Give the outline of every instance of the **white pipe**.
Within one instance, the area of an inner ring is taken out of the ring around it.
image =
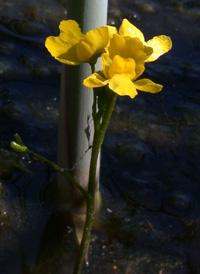
[[[87,77],[91,74],[91,67],[87,64],[82,64],[79,66],[71,66],[64,65],[62,66],[60,105],[58,143],[58,164],[62,167],[73,171],[71,173],[78,182],[87,190],[91,150],[89,147],[92,143],[93,131],[92,114],[93,94],[92,89],[83,86],[83,79]],[[83,33],[95,28],[106,25],[107,21],[107,12],[108,0],[68,0],[67,15],[67,19],[71,19],[76,20],[79,24]],[[75,191],[62,175],[58,175],[58,184],[59,198],[62,203],[63,209],[66,210],[76,207],[80,213],[82,197],[79,192]],[[97,187],[98,189],[99,173],[99,168],[98,166],[97,177]],[[99,64],[97,64],[95,69],[100,69]]]

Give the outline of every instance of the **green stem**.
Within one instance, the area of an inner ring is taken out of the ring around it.
[[[68,174],[64,169],[52,162],[44,157],[29,150],[28,149],[27,154],[28,154],[34,158],[42,162],[47,164],[52,167],[59,172],[65,176],[78,190],[82,193],[86,200],[87,200],[89,196],[87,192],[81,185],[76,182],[73,177]]]
[[[92,63],[90,64],[92,73],[96,72],[95,71],[95,64]]]
[[[96,170],[98,157],[101,146],[110,120],[117,96],[117,94],[113,93],[112,93],[110,97],[110,99],[108,103],[107,108],[101,122],[99,129],[95,131],[94,136],[90,166],[90,170],[88,188],[87,210],[86,216],[86,220],[82,239],[77,258],[73,274],[80,274],[86,253],[89,246],[90,238],[94,216],[95,208],[95,204],[96,174]]]

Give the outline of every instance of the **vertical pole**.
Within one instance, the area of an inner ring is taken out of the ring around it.
[[[89,170],[91,155],[91,151],[88,147],[92,144],[93,136],[93,125],[92,114],[93,94],[92,89],[89,89],[83,85],[83,79],[91,74],[91,67],[87,64],[82,64],[79,66],[71,66],[63,65],[62,69],[61,82],[60,108],[58,142],[58,164],[62,167],[72,171],[70,172],[78,182],[87,190],[88,182]],[[107,12],[108,0],[68,0],[67,19],[71,19],[76,20],[79,24],[83,33],[101,26],[106,25],[107,19]],[[81,207],[85,211],[84,206],[82,207],[82,201],[83,203],[82,195],[74,189],[71,186],[62,175],[58,175],[58,187],[59,197],[62,202],[64,210],[69,210],[72,208],[76,208],[80,213]],[[97,172],[97,187],[98,189],[99,173],[99,169]],[[98,64],[95,69],[100,69]]]

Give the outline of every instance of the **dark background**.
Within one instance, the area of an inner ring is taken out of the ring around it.
[[[171,37],[173,44],[172,50],[155,62],[146,65],[145,77],[164,85],[163,92],[154,95],[140,92],[134,101],[127,97],[120,97],[117,102],[102,150],[101,178],[102,206],[98,222],[94,227],[89,255],[90,263],[83,273],[134,273],[143,274],[200,273],[200,173],[199,169],[200,137],[200,101],[199,96],[200,86],[199,82],[200,56],[200,5],[198,1],[186,0],[152,1],[115,0],[109,1],[108,24],[119,26],[124,17],[141,29],[147,41],[154,36],[164,34]],[[8,274],[15,273],[68,273],[74,259],[77,245],[71,221],[67,213],[58,212],[55,207],[53,194],[56,181],[56,173],[47,167],[12,151],[8,145],[17,131],[30,149],[56,162],[58,108],[61,65],[51,57],[44,46],[45,38],[50,35],[57,35],[59,22],[67,17],[67,1],[45,0],[28,1],[22,0],[0,0],[0,187],[0,273]]]

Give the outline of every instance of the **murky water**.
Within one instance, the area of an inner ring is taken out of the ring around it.
[[[153,64],[147,64],[146,77],[164,85],[163,92],[155,95],[141,93],[133,100],[124,97],[118,99],[102,151],[101,189],[103,201],[98,223],[93,231],[89,255],[90,263],[83,273],[134,273],[143,274],[200,273],[200,174],[199,170],[200,158],[200,129],[199,125],[200,115],[199,83],[200,65],[200,5],[198,1],[187,0],[155,1],[111,0],[109,4],[109,23],[118,26],[123,18],[127,18],[142,30],[147,40],[156,35],[163,34],[169,35],[173,42],[173,49]],[[57,27],[60,20],[66,18],[67,5],[65,1],[50,0],[46,1],[1,0],[0,5],[0,186],[0,273],[42,273],[69,273],[77,248],[77,244],[71,220],[67,213],[56,212],[53,203],[52,190],[55,185],[56,173],[47,167],[15,153],[8,147],[14,133],[18,132],[32,149],[52,160],[56,159],[58,109],[61,65],[50,57],[44,46],[43,42],[48,35],[57,34]]]

